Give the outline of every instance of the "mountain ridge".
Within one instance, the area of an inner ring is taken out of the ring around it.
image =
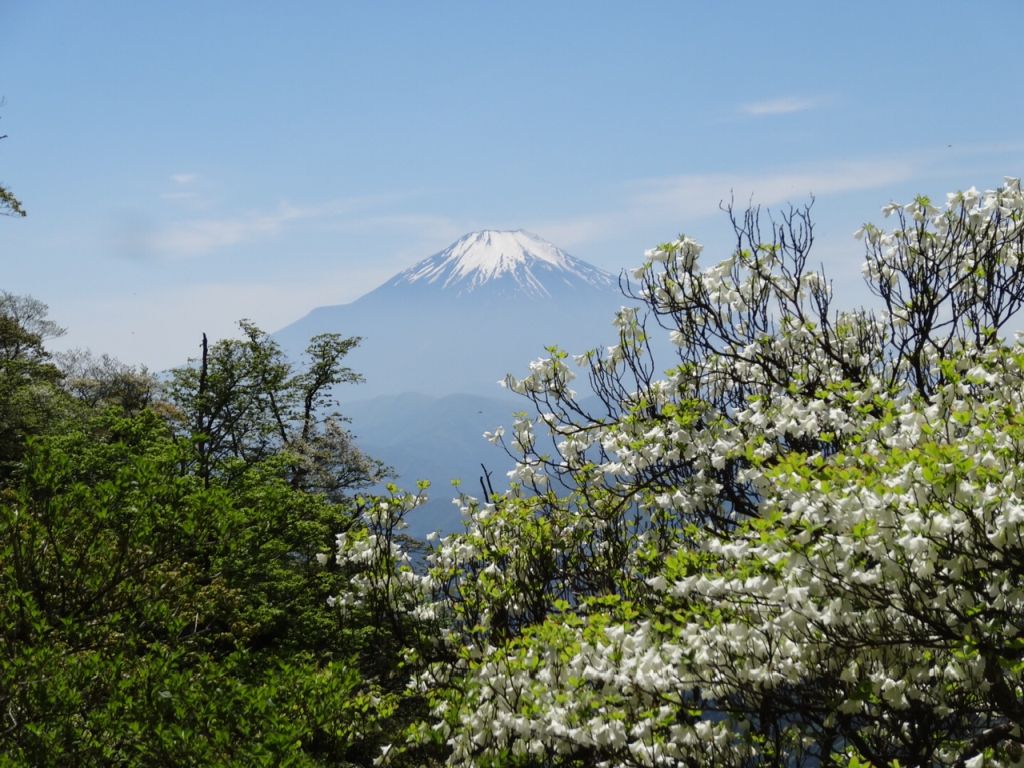
[[[436,396],[459,392],[491,396],[498,392],[498,383],[509,373],[524,374],[531,360],[547,355],[546,348],[554,344],[574,353],[616,341],[611,319],[624,300],[613,275],[570,255],[536,235],[522,231],[484,230],[467,234],[443,250],[416,263],[350,303],[317,307],[295,322],[272,334],[288,356],[298,360],[311,337],[329,332],[362,337],[362,343],[351,352],[345,362],[365,377],[365,384],[338,393],[342,400],[365,399],[379,395],[415,392]]]

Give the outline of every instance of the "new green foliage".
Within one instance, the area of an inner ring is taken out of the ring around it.
[[[344,587],[347,573],[321,564],[338,531],[352,526],[355,512],[341,478],[330,488],[331,498],[295,483],[296,467],[305,468],[296,437],[276,442],[262,430],[274,408],[306,407],[307,429],[298,437],[316,439],[323,387],[348,375],[337,364],[353,340],[320,339],[312,369],[294,376],[250,325],[250,347],[215,346],[212,381],[224,421],[225,441],[245,441],[244,450],[213,453],[205,473],[197,470],[197,438],[180,425],[192,423],[208,392],[187,394],[188,372],[178,373],[172,403],[163,399],[155,380],[108,359],[64,355],[64,371],[49,359],[42,340],[55,331],[38,301],[5,295],[0,306],[0,378],[4,472],[0,486],[0,688],[0,765],[365,765],[376,753],[399,703],[391,669],[377,657],[364,625],[346,620],[326,600]],[[354,456],[364,468],[372,465],[352,448],[329,456],[335,467]],[[281,418],[294,418],[295,410],[280,410]]]
[[[467,529],[432,546],[426,574],[414,574],[394,551],[387,554],[413,613],[438,623],[443,644],[419,677],[433,710],[390,754],[443,744],[450,766],[1019,765],[1024,753],[1024,500],[1023,349],[1000,334],[1024,303],[1024,194],[1016,179],[993,191],[952,194],[942,210],[924,198],[885,209],[899,221],[893,232],[865,227],[868,283],[884,303],[879,313],[834,311],[831,283],[808,267],[813,233],[806,208],[766,222],[756,209],[732,218],[738,248],[718,265],[700,266],[701,247],[686,236],[657,247],[632,275],[632,289],[676,344],[678,359],[659,377],[639,314],[625,308],[616,318],[620,343],[577,359],[600,402],[577,398],[569,358],[556,350],[508,385],[531,401],[536,412],[491,435],[518,460],[508,492],[462,499]],[[380,568],[382,552],[359,538],[341,539],[338,556],[355,568]],[[384,580],[352,584],[349,600]]]

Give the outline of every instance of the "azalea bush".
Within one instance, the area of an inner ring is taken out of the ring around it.
[[[394,534],[416,499],[366,509],[367,533],[339,538],[337,562],[363,575],[337,601],[386,605],[415,624],[405,663],[418,671],[410,687],[430,711],[379,757],[381,763],[443,758],[452,766],[901,765],[1015,765],[1024,761],[1024,469],[1024,345],[1007,341],[1007,328],[1024,301],[1024,195],[1011,178],[995,191],[954,193],[941,208],[925,198],[884,209],[894,228],[863,227],[868,285],[880,301],[880,311],[838,311],[828,278],[809,268],[814,233],[808,207],[773,217],[756,209],[730,215],[737,246],[724,261],[704,267],[701,245],[686,236],[654,248],[625,285],[647,310],[623,309],[616,318],[618,344],[572,359],[558,349],[507,384],[533,406],[508,429],[489,435],[517,459],[507,492],[462,500],[467,530],[432,544],[419,568]],[[677,359],[655,362],[649,338],[667,332]],[[580,372],[597,399],[578,396],[572,386]]]

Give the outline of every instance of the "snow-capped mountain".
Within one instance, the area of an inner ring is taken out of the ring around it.
[[[366,383],[341,395],[344,399],[410,392],[439,396],[455,393],[498,394],[497,382],[508,373],[523,374],[532,360],[545,354],[545,347],[555,344],[573,353],[616,342],[612,316],[623,300],[615,276],[568,254],[534,234],[488,230],[467,234],[445,249],[398,274],[350,304],[317,308],[305,317],[273,335],[288,354],[298,358],[311,336],[326,332],[363,337],[363,343],[349,355],[348,365],[365,376]]]
[[[461,295],[477,292],[534,298],[552,298],[569,290],[592,288],[603,290],[616,284],[614,276],[568,254],[535,234],[521,230],[512,231],[485,230],[467,234],[442,251],[410,267],[384,284],[394,289],[406,285],[418,285]]]
[[[433,481],[432,501],[411,520],[414,533],[421,534],[438,526],[450,532],[458,527],[449,481],[460,477],[471,492],[476,489],[482,461],[493,471],[500,486],[508,458],[481,438],[482,432],[512,421],[512,414],[529,406],[497,385],[508,374],[525,375],[532,360],[547,355],[546,346],[557,345],[573,354],[619,341],[611,320],[624,300],[615,277],[526,232],[481,231],[468,234],[440,252],[408,268],[351,304],[321,307],[273,335],[291,358],[298,359],[312,335],[333,332],[364,339],[344,361],[366,381],[336,392],[360,445],[397,469],[400,484],[410,487],[420,478]],[[584,374],[579,388],[586,389]]]

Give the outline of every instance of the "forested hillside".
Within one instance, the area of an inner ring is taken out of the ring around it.
[[[864,226],[865,276],[881,310],[839,308],[828,278],[815,269],[810,209],[728,211],[737,248],[708,265],[696,240],[684,236],[650,250],[625,287],[647,310],[622,309],[613,346],[573,358],[557,349],[507,386],[523,398],[524,410],[489,436],[517,461],[509,479],[463,497],[464,532],[419,541],[403,536],[405,520],[429,488],[362,496],[387,470],[358,449],[333,404],[333,388],[359,382],[344,360],[359,339],[317,335],[301,361],[288,360],[269,336],[243,321],[241,339],[205,344],[200,358],[163,379],[106,357],[50,354],[46,342],[60,331],[38,300],[7,294],[0,299],[0,761],[4,765],[186,765],[603,766],[1020,765],[1024,754],[1024,346],[1008,338],[1024,300],[1024,196],[1018,179],[999,188],[886,207],[893,228]],[[670,337],[676,357],[654,361],[649,340],[656,333]],[[577,375],[588,381],[586,400],[572,389]]]

